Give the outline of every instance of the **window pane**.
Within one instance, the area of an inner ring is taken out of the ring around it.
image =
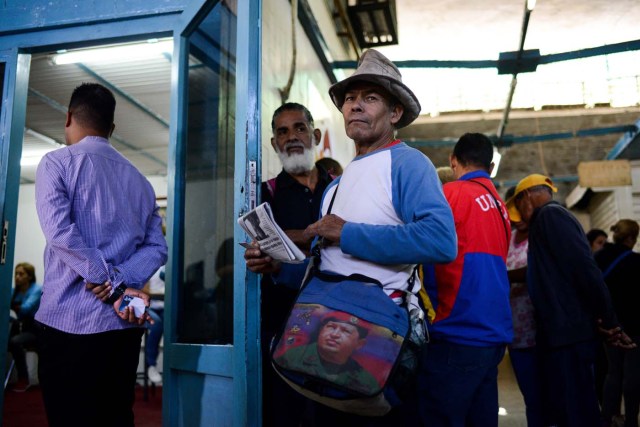
[[[235,50],[236,16],[225,4],[219,3],[189,38],[188,107],[185,177],[185,199],[184,224],[185,230],[182,254],[185,268],[180,293],[178,313],[178,342],[187,343],[232,344],[233,328],[233,183],[235,115]]]

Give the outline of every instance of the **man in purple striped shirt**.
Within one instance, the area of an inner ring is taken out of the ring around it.
[[[114,128],[115,98],[109,90],[98,84],[84,83],[76,88],[71,97],[65,125],[66,147],[47,154],[38,166],[36,181],[36,204],[40,223],[46,239],[44,258],[45,271],[41,304],[35,317],[40,325],[40,379],[46,411],[50,426],[133,426],[134,388],[144,321],[148,321],[148,313],[136,318],[130,307],[120,312],[118,308],[125,294],[142,298],[146,307],[150,298],[140,290],[157,269],[166,263],[167,250],[153,188],[143,175],[108,142]]]

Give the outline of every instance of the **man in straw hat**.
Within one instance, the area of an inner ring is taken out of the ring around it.
[[[550,178],[538,173],[526,177],[517,184],[514,195],[506,201],[511,220],[516,222],[522,220],[529,225],[529,244],[527,281],[537,320],[537,346],[540,353],[542,372],[543,413],[545,425],[596,427],[601,425],[598,401],[596,396],[593,369],[598,329],[610,345],[635,349],[635,345],[619,326],[608,291],[593,257],[582,226],[570,212],[552,199],[553,192],[557,191]]]
[[[410,288],[410,280],[418,263],[449,262],[456,256],[456,236],[451,210],[444,197],[435,168],[427,157],[394,137],[396,129],[409,125],[420,113],[420,105],[415,95],[403,82],[398,68],[378,51],[370,49],[364,52],[353,75],[332,86],[329,91],[334,104],[343,114],[346,133],[354,141],[357,155],[344,170],[343,174],[329,185],[325,193],[321,209],[322,218],[305,230],[305,236],[322,237],[324,243],[321,253],[321,269],[344,275],[358,273],[377,279],[390,297],[400,304],[408,290],[411,308],[419,310],[414,293],[420,288],[419,280]],[[318,405],[315,418],[319,426],[343,421],[363,424],[362,417],[346,414]],[[262,255],[259,249],[248,249],[245,254],[248,268],[256,272],[271,259]],[[412,425],[405,418],[406,412],[396,408],[376,423],[394,422],[398,425]],[[276,280],[287,273],[291,266],[283,265]]]

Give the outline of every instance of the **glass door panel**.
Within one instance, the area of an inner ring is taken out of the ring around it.
[[[233,270],[234,194],[235,80],[236,16],[222,3],[217,4],[188,39],[189,63],[188,67],[184,193],[184,238],[182,243],[183,265],[183,282],[179,289],[177,320],[177,341],[181,343],[204,344],[233,344]]]

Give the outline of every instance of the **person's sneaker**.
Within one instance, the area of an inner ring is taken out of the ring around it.
[[[157,384],[162,382],[162,377],[155,366],[149,366],[147,371],[147,375],[150,381],[153,383]]]
[[[25,379],[21,379],[16,382],[12,388],[12,391],[17,392],[26,392],[31,386],[30,381]]]

